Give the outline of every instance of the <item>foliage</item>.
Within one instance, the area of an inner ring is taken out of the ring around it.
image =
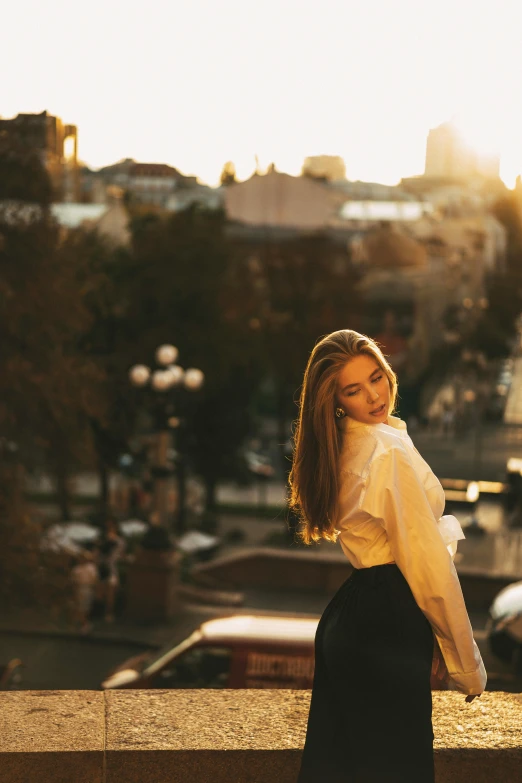
[[[19,204],[15,210],[0,209],[0,329],[2,333],[2,351],[0,357],[0,433],[3,443],[10,445],[11,464],[2,466],[0,473],[0,559],[1,587],[5,601],[35,601],[45,595],[60,594],[60,586],[52,583],[60,572],[41,562],[44,557],[38,546],[42,525],[22,501],[23,475],[32,468],[43,467],[56,476],[63,516],[68,515],[67,478],[71,468],[92,461],[89,419],[102,416],[104,402],[100,391],[104,373],[99,366],[79,349],[80,339],[91,326],[91,315],[85,304],[85,293],[79,261],[64,242],[48,208],[51,190],[46,170],[36,157],[17,142],[3,137],[0,146],[0,208],[15,200]]]
[[[489,303],[489,308],[484,317],[481,329],[487,342],[494,341],[498,347],[494,355],[507,354],[507,344],[514,332],[514,322],[522,311],[522,205],[520,198],[516,192],[510,192],[507,196],[500,198],[494,206],[493,212],[497,218],[503,225],[507,233],[506,268],[502,271],[490,275],[487,285],[487,295]]]
[[[135,414],[127,377],[127,370],[130,363],[127,320],[133,318],[133,314],[127,311],[127,287],[129,271],[129,256],[126,250],[109,246],[95,231],[88,232],[79,230],[69,233],[62,246],[62,251],[76,267],[84,306],[89,314],[89,326],[79,338],[78,348],[85,360],[94,363],[99,372],[98,394],[101,404],[96,411],[91,411],[88,420],[102,487],[101,510],[106,512],[108,500],[107,493],[108,471],[115,468],[122,453],[128,449],[128,440]]]
[[[233,474],[238,450],[250,428],[250,399],[260,377],[246,331],[240,328],[235,309],[236,298],[247,297],[248,280],[240,271],[240,264],[225,234],[225,219],[223,213],[204,210],[194,206],[163,219],[156,215],[143,216],[133,224],[133,251],[129,269],[127,309],[127,338],[133,363],[151,363],[157,344],[173,342],[180,349],[179,362],[183,367],[197,366],[206,374],[204,388],[196,395],[177,393],[176,398],[177,409],[191,424],[178,432],[178,446],[189,456],[194,468],[205,479],[211,504],[216,480]]]
[[[33,510],[29,510],[23,499],[23,469],[15,462],[6,460],[4,451],[0,471],[0,567],[2,577],[0,581],[0,605],[7,611],[30,609],[38,611],[40,619],[53,619],[57,621],[62,620],[69,601],[68,588],[69,555],[42,551],[40,546],[44,525],[43,521]]]
[[[287,422],[297,415],[295,404],[307,360],[315,343],[322,335],[338,329],[357,328],[359,317],[359,305],[355,290],[358,274],[350,263],[350,256],[344,244],[339,244],[322,232],[306,236],[296,235],[287,239],[275,238],[243,244],[243,255],[247,258],[252,279],[252,296],[243,302],[245,324],[250,326],[264,371],[272,382],[279,421],[279,443],[282,450],[288,437]]]
[[[237,178],[235,164],[231,161],[227,161],[224,165],[220,177],[220,183],[223,187],[237,182]]]
[[[90,315],[83,300],[83,293],[74,261],[59,243],[58,230],[45,212],[41,219],[26,227],[0,225],[4,241],[0,250],[0,326],[3,336],[3,348],[0,363],[0,423],[5,434],[19,443],[26,465],[37,465],[40,453],[50,462],[84,461],[89,455],[89,441],[86,430],[87,418],[99,416],[102,403],[98,393],[102,376],[99,366],[78,351],[78,341],[90,324]]]

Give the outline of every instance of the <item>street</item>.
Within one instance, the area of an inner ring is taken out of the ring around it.
[[[167,642],[177,643],[187,636],[200,622],[220,614],[229,614],[231,609],[199,606],[168,625],[148,630],[127,627],[121,618],[112,629],[95,627],[92,638],[64,634],[20,633],[14,627],[10,633],[5,623],[0,631],[0,663],[19,656],[25,664],[22,687],[26,689],[97,689],[108,671],[126,658]],[[410,428],[409,432],[416,447],[441,480],[451,478],[505,482],[507,460],[511,457],[522,457],[522,426],[513,423],[518,410],[519,394],[513,390],[510,406],[510,424],[487,422],[457,437],[440,431]],[[507,529],[501,496],[480,496],[475,508],[447,501],[446,512],[455,514],[468,534],[460,543],[455,560],[457,567],[478,568],[522,577],[522,531]],[[218,503],[223,507],[219,522],[219,534],[225,538],[220,554],[236,552],[242,548],[270,544],[285,527],[285,487],[282,481],[269,481],[242,488],[230,483],[218,486]],[[301,593],[247,589],[240,612],[281,611],[320,615],[330,598],[325,595],[317,596]],[[489,676],[489,687],[493,689],[520,690],[522,685],[511,678],[508,668],[492,657],[488,649],[485,630],[487,615],[483,613],[470,616]],[[79,475],[75,481],[75,491],[84,497],[96,493],[97,485],[94,475]],[[340,545],[322,542],[319,546],[304,548],[312,558],[316,553],[339,553]],[[485,531],[484,535],[475,535],[469,526],[473,515]],[[227,533],[242,530],[242,539],[235,544],[227,542]],[[273,516],[256,516],[256,511],[266,506],[274,508]],[[518,365],[515,380],[518,388],[522,388],[522,366]],[[45,479],[32,483],[32,489],[41,491],[47,483]],[[244,513],[233,513],[232,506],[244,506]],[[74,515],[81,518],[83,509],[77,505]],[[45,504],[46,513],[55,509]]]
[[[147,645],[98,641],[87,638],[25,633],[19,634],[0,631],[0,662],[4,663],[13,658],[20,658],[24,665],[22,672],[22,690],[98,689],[103,678],[111,668],[127,658],[149,649]]]

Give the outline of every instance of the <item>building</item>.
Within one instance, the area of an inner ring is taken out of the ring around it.
[[[115,191],[110,192],[108,200],[104,203],[56,203],[51,206],[51,212],[54,218],[61,228],[64,234],[71,230],[80,228],[89,231],[94,231],[108,243],[114,247],[128,246],[131,240],[130,223],[130,218],[119,193]]]
[[[338,181],[330,183],[331,187],[335,188],[344,193],[348,199],[356,201],[409,201],[416,200],[416,196],[406,190],[396,186],[385,185],[381,183],[358,181],[347,181]]]
[[[250,225],[311,231],[320,230],[328,226],[336,212],[346,200],[346,196],[341,192],[320,181],[307,177],[296,177],[279,172],[272,168],[264,175],[255,174],[246,181],[227,186],[224,191],[224,207],[229,220]]]
[[[96,180],[106,186],[115,185],[122,188],[127,199],[132,203],[168,208],[167,204],[174,193],[181,189],[192,187],[198,185],[196,177],[183,175],[175,168],[165,163],[140,163],[128,158],[115,164],[101,169],[95,173]],[[99,186],[91,182],[88,187],[95,194],[99,193]]]
[[[362,228],[370,228],[379,222],[414,222],[433,212],[433,206],[430,202],[418,201],[375,201],[371,200],[363,201],[347,200],[340,208],[336,217],[332,220],[332,224]]]
[[[11,119],[0,119],[0,133],[6,133],[38,154],[50,177],[53,189],[53,201],[58,202],[74,202],[79,200],[79,177],[77,153],[78,139],[77,126],[69,124],[64,124],[60,118],[51,115],[45,111],[39,114],[19,114]]]
[[[315,156],[310,156],[305,158],[302,168],[302,176],[307,176],[333,182],[346,180],[346,168],[344,160],[341,156],[333,155],[319,155]]]
[[[423,177],[415,178],[411,189],[381,186],[376,183],[345,183],[341,185],[271,171],[223,189],[225,210],[236,234],[242,233],[253,241],[283,241],[288,236],[319,231],[334,239],[350,251],[347,256],[361,274],[358,290],[363,303],[361,331],[379,337],[401,372],[401,381],[413,388],[428,366],[432,353],[445,341],[447,314],[472,303],[478,306],[484,299],[486,277],[489,272],[505,268],[506,231],[487,210],[486,197],[461,181]]]
[[[422,175],[401,179],[400,188],[418,200],[429,202],[434,210],[444,215],[455,216],[483,214],[499,197],[506,195],[507,189],[500,178],[494,179],[474,178],[467,181],[453,177],[440,177]]]
[[[459,179],[468,179],[477,177],[489,179],[495,179],[499,177],[499,171],[500,161],[498,156],[479,154],[469,146],[456,126],[451,122],[446,122],[429,131],[426,148],[425,171],[425,177],[449,177]]]
[[[312,231],[329,229],[350,230],[370,228],[380,221],[396,222],[413,221],[432,212],[431,204],[401,189],[375,183],[351,182],[339,182],[331,183],[305,176],[295,177],[272,169],[265,175],[255,174],[246,181],[228,186],[223,193],[224,206],[229,220],[251,225],[264,226]]]
[[[179,212],[184,210],[193,205],[210,210],[217,210],[223,208],[224,192],[227,188],[222,186],[214,188],[197,183],[191,186],[188,185],[177,189],[169,197],[166,202],[165,207],[168,211],[175,212]]]

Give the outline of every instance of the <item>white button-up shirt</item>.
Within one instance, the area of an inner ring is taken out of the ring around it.
[[[347,416],[341,420],[343,442],[340,463],[340,490],[336,528],[340,530],[339,541],[348,560],[356,569],[395,562],[408,582],[417,603],[429,622],[437,639],[451,679],[450,687],[466,694],[479,694],[485,689],[487,677],[480,653],[474,639],[459,580],[453,562],[457,540],[464,538],[461,526],[454,516],[444,515],[445,493],[439,481],[414,446],[407,432],[406,423],[397,417],[388,416],[388,423],[364,424]]]

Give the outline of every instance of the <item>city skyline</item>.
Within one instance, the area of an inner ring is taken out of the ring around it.
[[[145,8],[130,8],[118,0],[105,7],[100,0],[76,3],[82,22],[80,27],[66,3],[59,0],[53,5],[54,24],[49,21],[49,10],[32,0],[22,0],[6,14],[9,36],[0,53],[0,63],[9,75],[0,88],[0,115],[5,118],[46,110],[79,127],[79,159],[95,169],[127,157],[149,162],[166,162],[210,185],[217,184],[224,162],[233,160],[240,180],[254,172],[257,158],[262,171],[273,161],[279,170],[298,175],[305,157],[318,154],[340,155],[345,159],[348,179],[397,184],[401,177],[423,174],[428,131],[454,117],[469,143],[480,152],[501,154],[500,176],[510,188],[522,170],[522,118],[515,104],[520,68],[516,49],[518,35],[511,2],[500,2],[493,8],[478,9],[472,2],[440,0],[435,16],[409,0],[372,0],[363,5],[325,0],[319,14],[296,3],[268,0],[260,10],[229,0],[218,5],[198,0],[189,5],[151,0]]]

